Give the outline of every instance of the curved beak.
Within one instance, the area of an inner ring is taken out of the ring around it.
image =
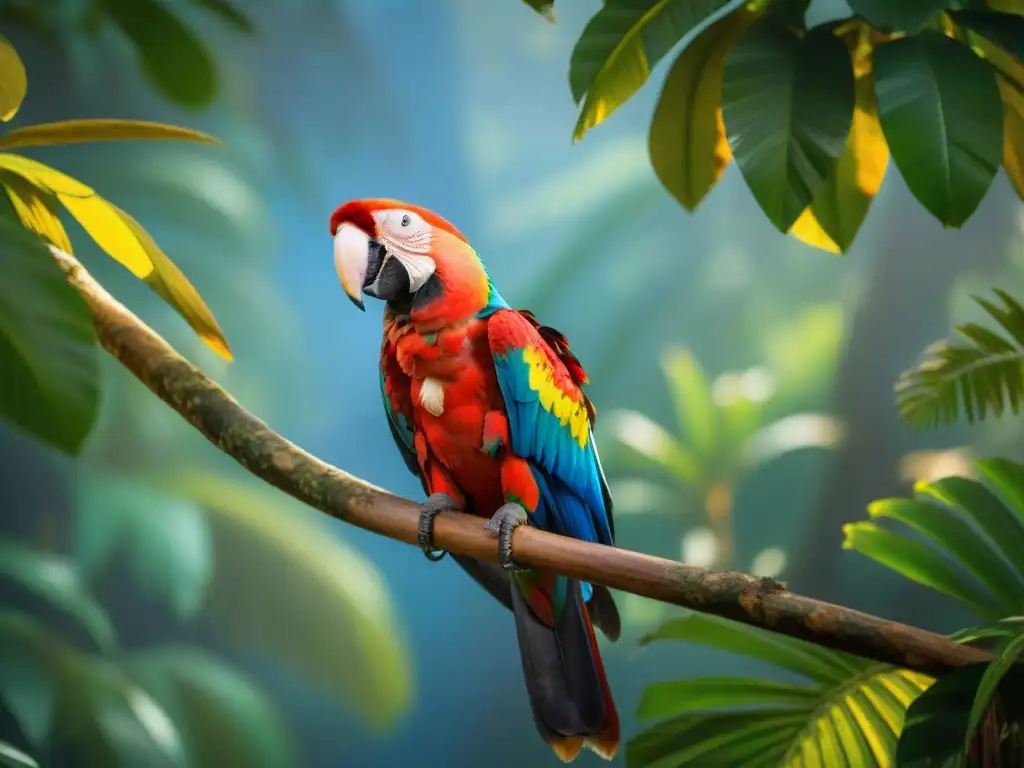
[[[368,267],[370,252],[370,237],[363,231],[354,225],[343,223],[338,229],[334,238],[334,258],[336,270],[345,293],[360,310],[366,310],[361,295]]]

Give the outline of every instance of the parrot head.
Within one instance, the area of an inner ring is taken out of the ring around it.
[[[436,214],[421,207],[390,199],[364,199],[350,201],[338,207],[331,216],[330,227],[334,242],[334,262],[344,292],[359,309],[364,310],[363,295],[383,300],[397,307],[411,307],[417,298],[438,297],[443,293],[465,296],[467,291],[486,303],[489,282],[482,265],[463,235],[450,223]]]

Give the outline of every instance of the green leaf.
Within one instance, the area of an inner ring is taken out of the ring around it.
[[[1007,408],[1014,414],[1019,413],[1024,396],[1024,306],[1004,291],[993,289],[1002,303],[998,305],[979,298],[974,298],[1002,329],[1006,336],[972,323],[957,326],[956,330],[968,344],[954,344],[944,341],[936,343],[926,349],[918,366],[902,374],[896,384],[897,400],[901,416],[916,427],[932,427],[953,422],[959,417],[961,404],[968,423],[985,419],[989,411],[999,417]]]
[[[378,724],[390,723],[409,706],[411,695],[410,661],[402,631],[381,577],[368,560],[327,533],[320,517],[269,486],[251,486],[220,476],[197,471],[156,475],[151,482],[206,507],[212,532],[215,569],[207,593],[205,616],[245,647],[268,655]]]
[[[181,730],[189,766],[211,766],[243,765],[249,768],[273,768],[298,764],[292,739],[277,707],[251,680],[216,658],[199,649],[181,646],[166,646],[134,654],[126,661],[129,672],[172,718]]]
[[[255,33],[255,28],[250,18],[226,0],[191,0],[194,4],[203,8],[215,15],[239,32],[249,35]]]
[[[103,7],[136,48],[143,70],[155,87],[167,98],[183,106],[203,109],[211,103],[217,91],[217,76],[212,55],[200,38],[159,0],[102,0]]]
[[[918,483],[915,487],[915,494],[925,495],[955,510],[966,519],[973,520],[987,535],[990,542],[1000,549],[1008,562],[1012,565],[1016,575],[1014,582],[1019,605],[1024,605],[1024,518],[1018,518],[994,495],[982,485],[972,480],[960,477],[948,477],[929,483]],[[999,556],[992,552],[989,559],[997,560]],[[979,471],[984,475],[984,470],[979,466]]]
[[[183,748],[175,726],[151,697],[134,685],[115,664],[91,655],[84,654],[44,628],[27,615],[3,612],[0,616],[0,645],[6,653],[20,659],[33,659],[50,673],[56,693],[52,734],[70,754],[74,765],[145,766],[155,768],[185,768]],[[17,684],[18,677],[10,681]]]
[[[57,686],[49,658],[38,645],[26,641],[26,636],[40,630],[28,616],[9,614],[0,614],[0,699],[13,718],[25,739],[32,748],[40,750],[46,745],[54,724]]]
[[[714,678],[708,677],[659,683],[648,686],[644,692],[637,710],[637,716],[645,720],[674,716],[687,712],[727,706],[742,706],[750,704],[771,704],[802,706],[816,702],[818,697],[814,689],[805,687],[746,678]]]
[[[991,619],[1001,618],[1002,613],[1000,608],[984,590],[931,547],[895,534],[869,522],[859,522],[843,525],[844,539],[843,548],[853,549],[913,581],[936,590],[961,602],[983,617]]]
[[[688,350],[676,349],[667,351],[662,357],[661,364],[668,383],[677,421],[681,429],[688,434],[692,448],[697,454],[706,459],[712,457],[716,448],[717,432],[716,408],[713,401],[710,385],[700,365]]]
[[[763,22],[750,28],[733,46],[726,60],[722,89],[722,112],[731,150],[749,188],[772,223],[781,231],[787,233],[836,167],[852,123],[855,102],[852,64],[844,43],[823,26],[811,31],[801,40],[792,29]]]
[[[880,121],[894,161],[914,196],[938,219],[947,226],[961,227],[971,216],[988,189],[1003,159],[1003,104],[992,70],[967,47],[941,34],[926,33],[919,36],[899,39],[875,49],[874,74]]]
[[[555,5],[554,0],[523,0],[524,3],[551,23],[555,23]]]
[[[677,43],[724,7],[741,5],[740,0],[620,0],[602,6],[588,23],[571,54],[569,79],[573,97],[577,104],[583,101],[573,138],[580,140],[587,131],[602,122],[642,87],[652,69]]]
[[[6,38],[0,35],[0,120],[6,122],[11,120],[17,113],[27,93],[27,77],[23,63],[14,47]]]
[[[639,644],[644,645],[657,640],[672,640],[698,644],[753,658],[802,675],[821,684],[835,684],[850,674],[867,668],[868,662],[851,656],[818,648],[814,645],[785,637],[772,635],[738,623],[696,614],[683,618],[671,619],[641,639]]]
[[[142,140],[181,140],[219,144],[216,138],[197,130],[155,122],[120,119],[80,119],[31,125],[14,129],[0,136],[0,148],[7,149],[90,142]]]
[[[857,41],[853,45],[853,66],[855,77],[855,108],[853,121],[842,152],[835,168],[824,185],[814,197],[811,205],[803,213],[788,233],[809,244],[835,252],[846,252],[852,244],[883,181],[889,159],[889,150],[879,122],[871,72],[872,50],[867,31],[860,27],[855,32]],[[827,236],[822,240],[819,233]]]
[[[13,582],[52,609],[76,622],[101,652],[113,652],[116,642],[113,627],[109,618],[102,607],[95,601],[74,566],[61,556],[31,549],[15,542],[0,539],[0,576]]]
[[[0,368],[4,372],[0,380],[0,416],[36,437],[63,451],[77,454],[87,438],[97,415],[99,396],[98,348],[91,315],[83,299],[70,285],[41,240],[10,220],[0,219],[4,278],[0,282]]]
[[[977,10],[952,11],[949,15],[954,23],[980,35],[1001,48],[1019,61],[1024,59],[1024,17],[1016,14]]]
[[[692,641],[770,663],[782,670],[795,672],[810,682],[801,686],[750,679],[709,677],[657,684],[646,689],[637,714],[643,718],[676,715],[631,739],[627,747],[627,765],[649,768],[720,766],[724,768],[775,768],[786,765],[824,765],[830,768],[859,768],[870,764],[889,765],[907,706],[931,684],[931,679],[911,672],[868,662],[810,644],[709,617],[698,616],[668,622],[646,639],[663,638]]]
[[[922,768],[926,766],[961,766],[971,708],[981,681],[988,672],[990,664],[978,663],[958,669],[943,675],[911,705],[907,713],[906,727],[898,743],[895,764],[896,768]],[[1024,711],[1024,701],[1020,695],[1024,682],[1019,669],[1011,668],[1006,675],[1013,680],[1004,679],[999,691],[1005,714],[1014,721],[1019,721]]]
[[[698,487],[704,479],[700,460],[694,453],[680,444],[676,437],[645,415],[631,410],[620,410],[608,415],[607,422],[611,434],[618,443],[629,450],[633,457],[641,459],[644,464],[656,467],[684,486]]]
[[[990,591],[992,599],[999,603],[1004,615],[1020,611],[1024,604],[1024,588],[1020,580],[988,542],[978,535],[973,528],[952,512],[942,507],[917,500],[895,498],[875,501],[867,507],[870,518],[885,517],[896,520],[912,528],[932,541],[938,549],[970,573]]]
[[[1024,466],[1008,460],[999,458],[992,458],[976,461],[975,466],[978,471],[996,490],[1005,502],[1016,515],[1019,522],[1024,524]]]
[[[30,756],[5,741],[0,741],[0,765],[6,766],[10,768],[38,768],[38,763]]]
[[[968,723],[966,740],[970,740],[974,734],[999,685],[1011,668],[1024,654],[1024,634],[1019,634],[1008,641],[995,658],[987,667],[979,683],[970,712]]]
[[[649,151],[654,171],[663,185],[687,210],[693,211],[718,181],[732,157],[725,131],[721,107],[722,81],[725,58],[731,46],[749,23],[749,15],[742,10],[733,12],[700,33],[680,54],[667,76],[650,126]]]
[[[75,520],[75,547],[77,559],[85,573],[92,575],[103,571],[112,556],[120,551],[124,553],[135,580],[142,590],[167,602],[181,620],[192,620],[201,610],[213,567],[211,535],[203,512],[195,502],[165,495],[161,490],[140,483],[95,473],[80,473]]]
[[[849,7],[857,14],[864,17],[877,28],[902,32],[914,33],[918,31],[941,12],[957,6],[958,0],[848,0]]]

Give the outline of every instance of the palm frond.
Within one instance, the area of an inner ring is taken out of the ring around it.
[[[1024,467],[1005,460],[988,460],[975,463],[977,471],[995,491],[976,481],[961,477],[948,477],[929,483],[917,482],[913,499],[883,499],[872,503],[868,509],[872,521],[860,521],[844,525],[845,538],[844,548],[853,549],[908,578],[945,594],[987,620],[993,621],[1024,613],[1024,504],[1013,493],[1021,493]],[[882,519],[896,522],[917,533],[913,538],[873,522]]]
[[[769,664],[781,675],[796,674],[802,682],[788,683],[741,677],[711,677],[661,683],[647,687],[637,713],[643,719],[668,718],[632,739],[627,748],[627,765],[631,768],[657,768],[703,766],[766,768],[820,764],[835,768],[891,764],[908,705],[930,686],[932,679],[910,671],[879,664],[712,617],[695,615],[670,621],[645,638],[645,642],[668,639],[711,646]]]
[[[1024,394],[1024,307],[1005,291],[994,289],[1002,305],[975,297],[977,302],[1001,328],[1006,335],[973,323],[959,325],[956,329],[966,342],[962,344],[940,341],[926,349],[918,366],[902,374],[896,385],[897,400],[901,416],[916,427],[932,427],[953,422],[959,417],[962,409],[968,423],[984,419],[990,412],[1000,417],[1007,408],[1015,415],[1019,413]]]

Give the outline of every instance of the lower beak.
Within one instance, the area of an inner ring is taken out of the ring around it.
[[[365,310],[361,294],[369,262],[370,237],[359,228],[350,224],[341,224],[334,237],[334,256],[335,266],[345,293],[360,310]]]

